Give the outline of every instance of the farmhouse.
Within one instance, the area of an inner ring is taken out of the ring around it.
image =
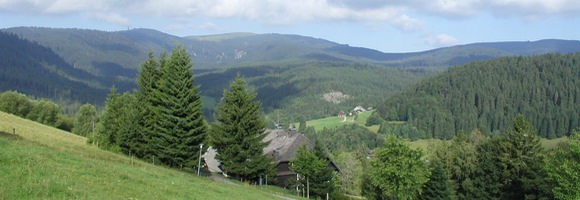
[[[357,113],[366,112],[367,110],[362,107],[362,106],[357,106],[352,110]]]
[[[297,174],[289,169],[290,161],[294,159],[300,146],[306,145],[310,149],[314,148],[314,143],[312,142],[302,134],[294,130],[275,129],[273,130],[268,130],[268,135],[264,138],[263,142],[270,142],[268,146],[264,150],[264,154],[273,156],[277,171],[275,179],[277,180],[277,185],[283,187],[287,185],[287,181],[292,178],[296,178]],[[221,169],[219,169],[219,161],[215,159],[216,151],[210,148],[204,156],[208,169],[213,172],[222,173]],[[331,159],[328,167],[334,170],[338,171],[341,169]]]
[[[314,149],[314,143],[312,142],[302,134],[292,130],[288,131],[281,129],[277,129],[275,130],[271,130],[270,132],[264,139],[265,142],[269,141],[270,143],[264,150],[265,154],[273,156],[277,171],[276,177],[277,181],[277,185],[282,187],[286,185],[288,180],[292,178],[296,179],[296,173],[289,169],[290,161],[294,159],[296,155],[298,150],[301,146],[306,145],[310,149]],[[341,169],[331,159],[328,167],[338,172]]]
[[[337,116],[340,117],[345,117],[346,115],[344,111],[340,111]]]

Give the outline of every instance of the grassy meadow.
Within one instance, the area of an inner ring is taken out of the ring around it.
[[[86,138],[82,137],[8,114],[0,112],[0,175],[0,199],[279,199],[283,196],[292,196],[281,189],[274,187],[262,187],[243,184],[236,185],[226,184],[176,170],[154,165],[100,149],[94,146],[86,144]],[[12,134],[15,129],[16,135]]]
[[[372,111],[367,111],[359,114],[357,119],[355,121],[354,119],[354,115],[352,116],[347,116],[346,121],[345,121],[343,117],[337,117],[337,116],[319,119],[308,121],[306,122],[307,126],[311,126],[315,128],[315,130],[319,131],[325,128],[330,129],[342,126],[347,124],[351,124],[355,123],[364,127],[366,123],[368,117],[371,115]],[[376,126],[366,127],[370,130],[374,132],[378,132],[379,126],[375,125]],[[298,124],[295,125],[298,126]]]
[[[343,117],[338,117],[336,116],[318,119],[312,120],[306,122],[307,126],[312,126],[318,131],[319,131],[325,128],[335,128],[347,124],[351,124],[355,123],[361,126],[365,127],[366,122],[367,118],[371,115],[372,111],[368,111],[359,114],[358,118],[355,121],[353,116],[349,116],[345,122]],[[437,145],[440,145],[447,142],[449,142],[437,139],[422,139],[418,140],[409,142],[410,146],[415,149],[421,149],[425,152],[430,152],[430,150]],[[547,150],[549,150],[555,147],[562,142],[566,142],[568,138],[563,136],[562,138],[550,139],[541,138],[540,140],[543,147]],[[380,127],[378,124],[373,126],[367,127],[371,132],[377,133]],[[406,122],[393,121],[388,123],[398,124],[399,123],[404,123]],[[298,127],[299,123],[294,126]]]

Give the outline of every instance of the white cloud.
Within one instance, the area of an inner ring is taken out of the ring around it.
[[[207,22],[200,24],[182,23],[178,23],[172,24],[166,27],[167,30],[175,31],[179,31],[178,32],[192,29],[199,30],[214,32],[220,32],[224,31],[224,29],[216,24],[211,22]]]
[[[576,0],[391,0],[387,1],[379,0],[235,0],[101,0],[0,0],[0,11],[18,12],[50,15],[71,13],[75,14],[106,13],[111,16],[99,16],[94,18],[118,24],[125,24],[130,17],[157,17],[177,19],[208,18],[223,18],[252,20],[266,24],[282,25],[316,21],[345,21],[367,23],[378,23],[387,24],[404,31],[412,31],[420,29],[424,26],[423,22],[413,14],[420,13],[428,13],[436,16],[450,18],[462,18],[474,16],[485,13],[497,16],[517,17],[523,19],[540,19],[545,16],[558,15],[580,17],[580,1]]]
[[[114,13],[108,13],[98,12],[90,15],[93,18],[97,20],[102,21],[113,24],[124,26],[129,26],[130,24],[130,20],[118,14]]]
[[[155,0],[138,1],[134,0],[117,1],[111,0],[0,0],[0,10],[9,10],[17,12],[29,12],[46,14],[91,13],[97,13],[118,14],[110,16],[96,16],[96,18],[114,23],[125,23],[121,15],[126,16],[131,15],[137,17],[149,17],[153,16],[183,19],[189,19],[197,17],[209,17],[243,19],[256,21],[266,24],[283,25],[314,21],[333,21],[378,22],[390,24],[403,30],[412,30],[421,25],[420,21],[405,14],[402,7],[383,4],[376,0],[365,0],[364,8],[356,7],[351,7],[352,3],[344,4],[336,4],[328,1],[332,0],[296,0],[292,1],[284,0],[176,0],[169,1]]]
[[[456,38],[452,36],[445,34],[441,34],[428,38],[425,42],[429,45],[435,47],[443,47],[457,45],[459,42],[460,41]]]
[[[45,0],[0,0],[0,10],[5,10],[17,12],[40,14],[47,14],[52,15],[57,14],[65,14],[77,12],[81,12],[102,11],[115,4],[113,0]]]
[[[568,16],[569,15],[580,16],[580,1],[574,0],[410,0],[405,6],[420,12],[427,12],[438,16],[449,17],[466,17],[478,15],[484,13],[499,16],[511,16],[525,19],[531,16],[564,15]]]

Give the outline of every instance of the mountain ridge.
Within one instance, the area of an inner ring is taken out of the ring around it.
[[[401,90],[412,84],[426,74],[456,65],[514,55],[523,56],[547,53],[557,53],[580,52],[580,41],[551,39],[532,42],[512,42],[478,43],[441,48],[419,52],[397,53],[387,53],[362,47],[354,47],[318,38],[296,35],[271,33],[265,34],[243,33],[229,33],[216,35],[179,37],[156,30],[143,28],[109,32],[100,30],[27,27],[16,27],[0,30],[16,35],[21,39],[29,41],[51,51],[63,60],[63,66],[52,65],[56,68],[70,66],[76,70],[83,71],[94,78],[85,78],[78,76],[68,77],[74,80],[90,81],[93,88],[70,90],[74,94],[82,92],[100,94],[89,102],[105,100],[104,89],[116,86],[120,93],[136,88],[135,78],[141,65],[152,51],[157,57],[164,52],[169,52],[177,45],[183,46],[190,53],[196,75],[196,84],[200,84],[202,95],[218,101],[227,82],[232,74],[241,73],[247,77],[250,84],[257,89],[267,111],[283,110],[297,115],[308,110],[309,118],[333,115],[339,109],[346,109],[357,104],[368,106],[375,106],[392,94]],[[319,101],[320,96],[331,91],[340,91],[357,96],[347,103],[338,106],[321,104],[314,107],[303,102]],[[31,95],[48,98],[55,96],[42,93],[32,93]],[[17,80],[29,80],[22,74],[10,78]],[[59,79],[60,74],[48,74],[55,80]],[[77,101],[86,101],[87,98],[72,98]],[[326,78],[312,77],[313,73]],[[211,116],[211,110],[206,110],[206,115]],[[24,67],[22,63],[12,67]],[[42,63],[42,58],[33,62]],[[9,64],[0,62],[0,66]]]
[[[548,53],[567,53],[580,52],[580,41],[573,40],[548,39],[532,41],[485,42],[459,45],[416,52],[394,53],[388,53],[364,47],[354,47],[323,39],[298,35],[271,33],[261,34],[237,32],[211,35],[191,36],[180,37],[152,29],[143,28],[109,32],[96,30],[28,27],[15,27],[0,30],[14,33],[25,39],[36,42],[53,50],[71,64],[97,75],[111,75],[99,69],[104,67],[120,70],[126,69],[136,70],[150,51],[158,53],[171,50],[175,45],[182,45],[189,51],[199,68],[212,69],[280,62],[323,61],[355,63],[370,63],[387,67],[422,68],[426,67],[445,68],[452,66],[465,64],[474,61],[491,59],[504,56],[537,55]],[[92,58],[82,58],[85,54],[90,54]]]

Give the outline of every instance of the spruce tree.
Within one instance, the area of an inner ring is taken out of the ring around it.
[[[524,119],[523,116],[518,116],[514,121],[512,131],[507,132],[504,136],[500,144],[500,160],[505,166],[504,174],[505,178],[502,189],[503,193],[502,198],[516,199],[531,198],[539,198],[546,195],[545,189],[542,185],[544,181],[545,174],[541,171],[543,164],[543,148],[531,124]]]
[[[218,105],[217,112],[217,122],[213,124],[210,136],[211,145],[217,150],[218,154],[216,158],[221,161],[220,168],[229,175],[244,180],[255,180],[262,174],[267,174],[273,170],[272,158],[263,154],[263,150],[267,143],[261,142],[266,135],[265,128],[265,121],[262,115],[261,104],[256,99],[256,94],[252,91],[246,89],[246,82],[239,74],[232,83],[229,90],[225,90],[223,94],[223,98]]]
[[[441,200],[448,199],[454,199],[453,190],[453,186],[445,169],[442,162],[435,160],[433,163],[431,174],[428,182],[423,185],[423,191],[421,194],[420,199],[430,200],[431,199]]]
[[[117,143],[117,133],[120,132],[118,124],[119,115],[119,111],[122,105],[118,103],[119,93],[118,95],[116,87],[113,87],[107,98],[104,110],[101,112],[100,120],[96,127],[96,132],[93,136],[89,138],[88,142],[92,143],[91,142],[104,149],[114,149],[114,146],[118,146]]]
[[[138,125],[139,117],[137,110],[137,102],[134,94],[126,92],[118,97],[117,102],[119,106],[116,122],[117,129],[116,138],[116,143],[120,148],[122,152],[128,155],[134,155],[134,152],[140,151],[140,145],[138,144],[142,137],[139,131],[140,129]]]
[[[138,118],[137,122],[139,127],[139,131],[140,137],[136,138],[135,143],[137,147],[133,155],[149,160],[152,155],[151,139],[155,132],[154,125],[156,121],[156,107],[159,101],[155,97],[155,93],[159,86],[159,82],[161,75],[160,63],[155,60],[153,53],[149,53],[149,58],[146,62],[142,64],[137,80],[139,88],[136,92],[137,102],[136,108],[138,113]],[[165,60],[165,54],[162,54],[161,61]]]
[[[177,47],[173,51],[168,61],[163,58],[160,60],[161,70],[159,84],[157,89],[153,89],[155,102],[154,116],[154,131],[151,137],[151,149],[154,155],[158,158],[160,162],[171,167],[197,168],[200,149],[200,144],[205,140],[207,127],[202,115],[201,103],[201,99],[198,86],[194,85],[194,78],[192,69],[191,58],[183,47]]]
[[[478,168],[475,183],[477,190],[476,198],[480,199],[546,199],[551,199],[549,190],[546,186],[546,174],[541,170],[543,166],[543,149],[538,138],[531,125],[522,116],[518,116],[514,121],[512,130],[506,133],[501,138],[494,138],[487,141],[478,146]]]
[[[334,172],[332,168],[328,168],[331,163],[329,156],[325,152],[321,143],[317,140],[315,143],[315,146],[313,150],[315,155],[322,164],[323,168],[319,171],[311,176],[310,180],[312,184],[310,186],[310,192],[311,196],[318,197],[324,199],[327,194],[332,197],[334,197],[335,185]]]

